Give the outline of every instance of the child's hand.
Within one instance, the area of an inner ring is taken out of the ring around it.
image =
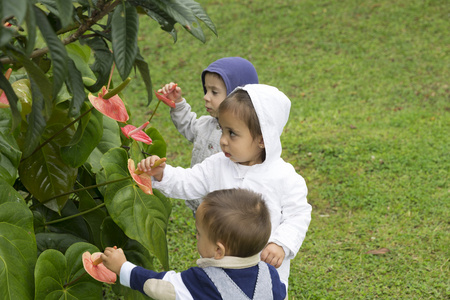
[[[142,171],[153,177],[158,181],[161,181],[163,177],[164,169],[166,165],[165,161],[159,165],[160,166],[154,167],[155,162],[159,160],[160,159],[158,156],[154,155],[140,161],[137,166],[138,170]]]
[[[282,247],[274,243],[269,243],[263,250],[261,253],[261,260],[265,262],[270,264],[276,268],[280,267],[284,259],[285,255],[285,253]]]
[[[107,247],[102,255],[100,256],[103,261],[103,265],[110,270],[119,276],[120,276],[120,271],[122,266],[127,260],[125,255],[122,249],[121,248],[117,249],[116,247],[112,248],[113,247]]]
[[[182,96],[181,98],[182,92],[181,88],[176,85],[175,83],[171,82],[162,87],[162,88],[158,90],[158,93],[162,93],[168,98],[176,103],[178,103],[182,101]]]

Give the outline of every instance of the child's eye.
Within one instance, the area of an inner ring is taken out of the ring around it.
[[[229,132],[230,136],[236,136],[236,134],[232,131]]]

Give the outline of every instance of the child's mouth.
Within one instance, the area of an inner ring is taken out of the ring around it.
[[[231,157],[231,154],[227,152],[224,152],[224,153],[227,158]]]

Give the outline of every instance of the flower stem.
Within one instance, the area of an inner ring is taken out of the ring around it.
[[[27,159],[37,152],[39,150],[42,148],[56,137],[83,117],[87,114],[92,110],[95,108],[93,107],[92,107],[78,117],[68,124],[63,128],[54,134],[44,142],[37,147],[31,154],[26,157],[21,159],[21,162],[25,161]]]
[[[126,180],[133,179],[130,177],[126,177],[115,180],[106,182],[104,182],[99,184],[93,185],[70,191],[70,192],[63,193],[59,195],[52,197],[42,201],[40,202],[43,204],[51,200],[64,196],[82,191],[87,190],[98,187],[113,183],[114,183]]]
[[[102,203],[98,205],[97,206],[79,213],[77,214],[76,214],[62,218],[48,222],[47,222],[44,224],[45,226],[61,222],[72,219],[76,217],[81,216],[85,214],[89,213],[97,209],[105,206],[105,203]]]
[[[150,117],[148,122],[151,122],[152,119],[157,110],[159,105],[161,101],[162,100],[159,100],[151,116]]]
[[[77,278],[72,281],[68,283],[64,284],[63,288],[65,288],[70,285],[75,283],[80,280],[83,276],[87,274],[86,270],[84,273]]]

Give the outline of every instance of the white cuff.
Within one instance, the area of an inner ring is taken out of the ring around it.
[[[127,287],[130,287],[130,279],[132,270],[137,266],[132,263],[127,261],[122,265],[122,266],[120,270],[120,283],[123,285]]]

